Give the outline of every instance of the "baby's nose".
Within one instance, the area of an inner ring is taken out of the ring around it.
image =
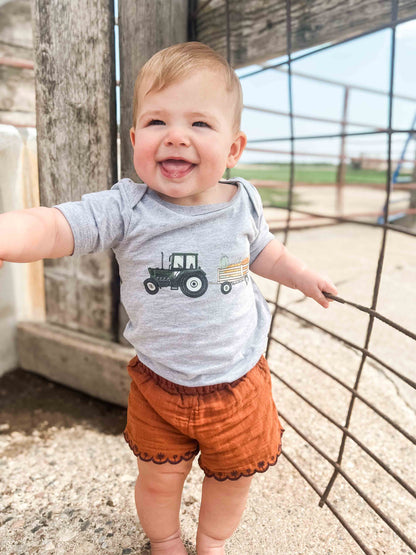
[[[190,142],[189,138],[187,134],[184,129],[177,127],[175,128],[170,128],[167,132],[165,138],[165,145],[170,146],[189,146]]]

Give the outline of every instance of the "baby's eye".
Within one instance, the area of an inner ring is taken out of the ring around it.
[[[161,120],[153,119],[149,121],[148,125],[165,125],[165,123]]]
[[[197,121],[193,123],[193,126],[200,127],[205,127],[209,128],[211,126],[205,122],[201,121]]]

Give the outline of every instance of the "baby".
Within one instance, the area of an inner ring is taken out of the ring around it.
[[[182,488],[197,453],[204,476],[197,538],[197,554],[224,554],[224,544],[240,522],[253,475],[275,464],[280,453],[282,429],[272,396],[269,366],[263,356],[270,324],[269,308],[247,270],[301,291],[326,308],[329,303],[322,291],[338,294],[333,284],[309,269],[272,236],[264,219],[260,198],[255,188],[244,179],[221,180],[226,168],[234,168],[248,142],[240,128],[242,93],[238,78],[223,57],[201,43],[191,42],[172,46],[155,54],[140,71],[135,85],[131,134],[135,169],[144,184],[123,179],[109,190],[82,196],[82,201],[3,214],[0,218],[0,260],[19,262],[86,254],[112,248],[120,267],[121,297],[129,318],[125,333],[138,355],[127,365],[131,380],[125,438],[137,458],[139,472],[134,496],[141,525],[151,541],[152,554],[186,554],[181,538],[179,518]]]

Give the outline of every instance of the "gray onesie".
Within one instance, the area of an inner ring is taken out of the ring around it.
[[[124,334],[135,349],[140,360],[159,375],[181,385],[196,386],[235,381],[255,365],[265,349],[270,320],[268,305],[248,273],[249,265],[273,238],[264,219],[260,197],[253,185],[239,178],[228,182],[230,187],[238,187],[230,202],[201,206],[183,206],[166,202],[144,184],[138,184],[124,178],[110,190],[84,195],[81,201],[61,204],[57,206],[69,222],[74,236],[75,246],[74,255],[82,255],[112,248],[119,265],[121,284],[121,299],[129,318]]]

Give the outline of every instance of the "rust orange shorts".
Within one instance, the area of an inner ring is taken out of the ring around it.
[[[262,357],[254,368],[241,378],[233,382],[208,386],[190,387],[175,384],[159,376],[134,357],[127,367],[132,380],[129,397],[127,419],[124,436],[136,456],[145,461],[152,461],[158,464],[178,462],[191,459],[200,452],[199,464],[207,476],[222,480],[235,480],[243,476],[250,476],[256,472],[263,472],[276,463],[281,451],[281,438],[283,431],[272,395],[270,371],[266,359]]]

